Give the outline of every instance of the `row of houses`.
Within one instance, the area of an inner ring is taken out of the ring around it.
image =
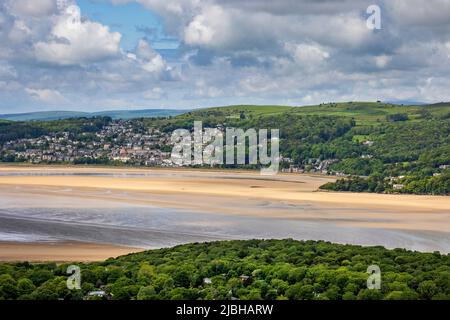
[[[170,135],[157,129],[149,128],[144,130],[133,121],[117,120],[94,133],[84,133],[77,135],[67,132],[60,132],[33,138],[12,140],[5,143],[0,151],[3,156],[10,155],[20,161],[28,161],[34,163],[66,162],[70,163],[78,161],[104,162],[115,161],[126,163],[144,165],[170,165],[170,153],[161,150],[170,143]]]

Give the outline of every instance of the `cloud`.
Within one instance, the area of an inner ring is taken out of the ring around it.
[[[158,100],[163,98],[167,96],[165,95],[164,91],[161,88],[157,87],[150,89],[143,92],[143,97],[146,99],[154,100]]]
[[[12,14],[21,17],[26,16],[33,17],[37,17],[48,16],[54,13],[57,8],[57,4],[55,0],[39,0],[39,4],[37,5],[35,0],[6,0],[6,4]]]
[[[177,70],[169,66],[160,54],[154,50],[146,40],[140,39],[138,43],[136,48],[135,53],[129,53],[127,56],[129,60],[136,62],[137,67],[138,66],[147,73],[156,79],[165,80],[177,80],[179,77]]]
[[[450,75],[450,2],[441,0],[420,1],[416,0],[360,0],[276,0],[108,0],[117,6],[108,9],[120,15],[127,3],[137,2],[157,17],[158,23],[146,25],[139,20],[139,32],[145,31],[145,38],[137,40],[134,49],[126,50],[120,46],[122,35],[112,30],[113,26],[102,23],[80,11],[76,0],[41,0],[39,6],[32,0],[0,0],[0,109],[13,105],[24,108],[53,106],[61,104],[78,108],[106,108],[110,105],[117,106],[161,107],[163,102],[170,107],[191,107],[246,103],[275,104],[299,104],[341,100],[380,100],[396,99],[426,101],[447,100]],[[381,6],[382,30],[369,30],[366,25],[366,9],[371,3]],[[168,38],[180,45],[167,50],[158,45],[159,37]],[[135,24],[121,28],[124,38],[128,37],[129,28],[135,30]]]
[[[81,21],[81,16],[79,7],[75,6],[69,6],[62,15],[58,16],[56,22],[51,31],[51,40],[38,42],[34,45],[35,53],[37,60],[46,63],[60,65],[81,65],[110,58],[119,54],[120,46],[121,34],[116,32],[110,32],[108,27],[98,23],[89,21]]]
[[[59,92],[57,90],[45,89],[40,89],[26,88],[25,91],[33,98],[41,102],[47,103],[50,104],[56,104],[63,103],[67,102],[66,98]]]
[[[168,69],[163,59],[160,54],[153,50],[147,41],[141,39],[138,43],[136,51],[136,58],[140,58],[143,70],[153,73],[161,73]]]
[[[16,69],[12,66],[8,64],[2,63],[0,63],[0,79],[16,79],[18,75]]]
[[[394,1],[387,1],[386,4],[387,10],[389,14],[398,24],[415,27],[425,27],[446,25],[450,25],[450,2],[447,0],[429,0],[425,1],[419,0],[396,0]]]
[[[380,68],[385,68],[389,63],[392,59],[391,57],[385,55],[381,55],[379,56],[375,56],[374,58],[376,66]]]
[[[296,63],[306,67],[319,65],[321,64],[330,57],[330,53],[325,50],[318,45],[303,43],[298,44],[292,43],[286,43],[285,48],[291,55]]]
[[[184,40],[186,44],[191,45],[218,46],[222,45],[226,41],[227,34],[230,28],[231,28],[230,17],[220,6],[207,6],[201,13],[194,17],[194,18],[184,30]]]

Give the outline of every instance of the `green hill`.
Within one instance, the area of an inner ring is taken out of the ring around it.
[[[209,108],[205,109],[195,110],[178,117],[181,118],[188,118],[191,116],[203,116],[215,113],[225,115],[229,117],[235,116],[239,116],[242,112],[249,116],[271,116],[282,113],[306,115],[317,115],[332,116],[349,117],[353,118],[357,121],[357,125],[376,125],[386,120],[386,116],[396,114],[408,114],[410,120],[420,120],[427,115],[438,118],[449,117],[450,109],[450,103],[442,103],[426,105],[400,105],[378,102],[345,102],[343,103],[330,103],[317,105],[296,107],[280,106],[247,106],[243,105]]]
[[[102,289],[116,300],[177,299],[204,300],[237,298],[244,300],[250,299],[337,300],[423,299],[450,299],[450,256],[437,253],[419,253],[402,249],[388,250],[382,247],[368,247],[333,244],[321,241],[267,240],[247,240],[189,244],[171,248],[155,250],[124,256],[98,263],[79,263],[82,279],[81,290],[69,291],[66,285],[68,264],[43,263],[31,264],[25,262],[0,265],[0,299],[29,299],[46,300],[87,298],[89,292]],[[368,266],[377,265],[381,272],[380,290],[367,288]]]
[[[330,184],[325,187],[330,190],[382,192],[396,192],[430,194],[450,194],[449,166],[450,162],[450,103],[405,106],[378,102],[348,102],[346,103],[333,103],[301,107],[264,106],[233,106],[195,110],[170,119],[156,121],[148,121],[148,124],[158,126],[169,132],[177,128],[192,129],[194,120],[202,120],[204,127],[213,127],[219,125],[226,127],[256,128],[279,128],[281,133],[280,150],[283,156],[291,159],[293,164],[303,167],[307,170],[314,170],[314,163],[330,159],[334,162],[326,168],[326,173],[362,176],[369,176],[370,180],[358,178],[346,183]]]
[[[201,120],[204,127],[224,127],[280,129],[280,151],[284,159],[281,163],[282,168],[293,166],[309,172],[317,172],[327,174],[357,176],[324,186],[327,190],[344,191],[431,194],[450,195],[450,103],[443,103],[427,105],[400,105],[378,102],[345,102],[300,107],[278,106],[248,106],[244,105],[198,109],[170,117],[147,117],[135,122],[136,127],[152,127],[157,128],[169,134],[174,130],[180,128],[192,129],[194,121]],[[69,131],[75,134],[92,133],[101,129],[111,118],[98,117],[94,120],[81,118],[53,121],[41,121],[4,123],[0,124],[0,143],[20,138],[35,137],[52,132]],[[145,110],[119,112],[110,116],[124,118],[145,116]],[[9,155],[4,157],[0,154],[2,161],[16,161]],[[151,110],[153,115],[163,116],[163,111]],[[161,147],[167,151],[171,149],[170,144]],[[256,165],[248,165],[244,168],[257,169]],[[239,168],[236,164],[222,167]]]

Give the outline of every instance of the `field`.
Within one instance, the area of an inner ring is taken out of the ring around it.
[[[434,117],[446,117],[450,112],[450,103],[435,104],[427,105],[400,105],[377,102],[346,102],[344,103],[333,103],[317,105],[293,107],[283,106],[246,106],[242,105],[204,109],[180,116],[177,118],[186,118],[190,115],[202,115],[206,112],[213,111],[223,112],[229,115],[234,115],[238,116],[242,112],[254,116],[271,116],[283,113],[288,113],[304,115],[337,116],[355,118],[357,126],[374,125],[378,125],[386,121],[386,116],[390,114],[405,113],[409,115],[409,121],[420,120],[424,111],[428,112]]]

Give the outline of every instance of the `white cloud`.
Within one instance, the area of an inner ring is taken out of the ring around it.
[[[38,5],[36,0],[6,0],[6,4],[9,8],[9,10],[12,14],[20,17],[26,16],[37,17],[48,16],[56,11],[56,0],[37,0],[39,1]]]
[[[241,88],[252,93],[262,93],[280,89],[276,81],[270,81],[268,75],[258,74],[253,74],[243,79],[239,83]]]
[[[231,27],[230,18],[227,12],[223,10],[220,6],[207,6],[200,14],[194,17],[184,31],[184,41],[189,45],[219,46],[227,40],[227,34]]]
[[[304,43],[297,44],[293,43],[286,43],[285,48],[291,55],[296,63],[306,67],[310,67],[319,65],[329,58],[330,56],[329,52],[317,45]]]
[[[381,56],[376,56],[374,57],[375,63],[378,68],[385,68],[389,63],[392,59],[390,56],[384,55],[379,55]]]
[[[29,27],[26,25],[24,21],[17,19],[19,20],[15,20],[13,26],[9,32],[8,35],[9,41],[10,39],[13,43],[17,43],[24,42],[31,35],[31,31]]]
[[[136,59],[140,59],[142,68],[143,69],[148,72],[158,74],[168,70],[167,66],[160,54],[153,50],[147,41],[141,39],[138,44],[135,55]],[[133,54],[130,58],[133,59]]]
[[[41,89],[25,88],[26,92],[33,98],[39,101],[51,104],[56,104],[66,102],[68,101],[66,99],[59,91],[50,89]]]
[[[195,84],[196,87],[195,94],[198,97],[216,98],[221,96],[225,94],[224,93],[223,90],[214,86],[209,85],[205,80],[197,80]]]
[[[165,95],[164,91],[159,87],[156,87],[145,91],[143,94],[143,96],[145,99],[156,100],[163,98]]]
[[[98,23],[89,21],[81,21],[80,10],[78,6],[70,6],[62,15],[58,16],[51,32],[53,38],[46,41],[40,41],[34,45],[36,60],[47,63],[59,65],[81,65],[114,57],[120,53],[120,46],[121,34],[116,32],[111,32],[108,27]]]
[[[157,55],[149,61],[143,64],[142,67],[145,70],[152,73],[159,73],[161,72],[165,69],[165,65],[164,61],[160,55]]]

